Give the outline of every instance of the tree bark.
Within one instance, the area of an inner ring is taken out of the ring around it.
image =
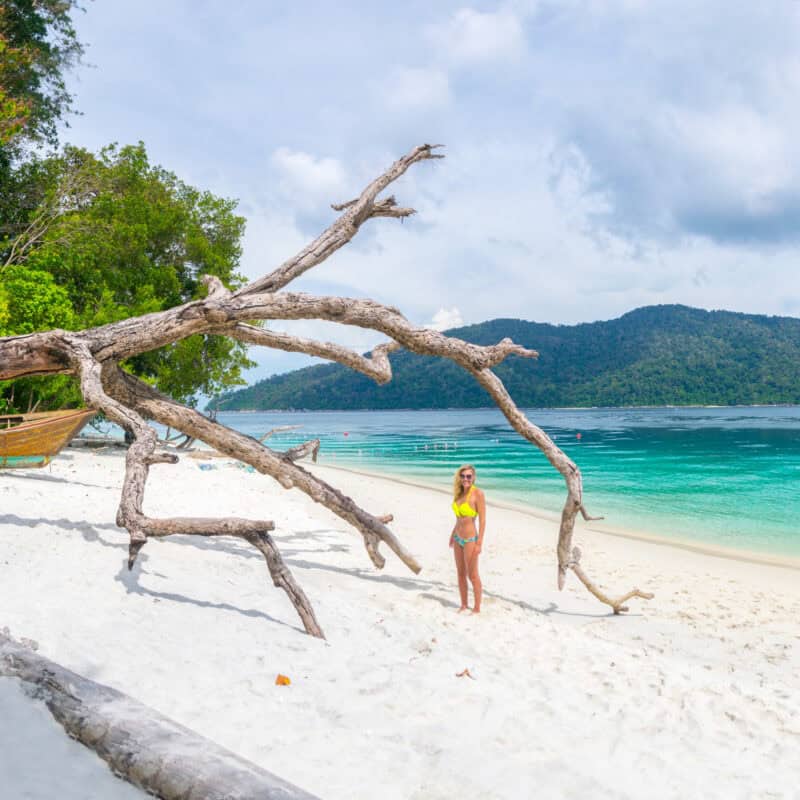
[[[254,800],[316,800],[314,796],[212,742],[120,692],[89,680],[37,654],[0,633],[0,674],[21,680],[28,694],[45,702],[49,710],[69,735],[99,755],[114,773],[147,792],[165,800]]]
[[[616,599],[611,598],[592,582],[580,566],[581,551],[579,547],[574,547],[572,551],[572,558],[568,565],[584,585],[598,600],[610,606],[613,610],[614,614],[618,614],[629,611],[628,607],[624,605],[630,598],[637,597],[648,600],[653,599],[653,593],[643,592],[636,588],[629,591],[620,597]]]
[[[31,375],[71,373],[79,377],[85,402],[122,426],[132,441],[126,457],[126,471],[117,520],[130,534],[129,567],[149,537],[181,533],[200,535],[233,535],[245,538],[264,554],[273,582],[288,593],[309,634],[323,636],[310,605],[281,560],[269,533],[273,523],[261,520],[152,519],[143,514],[143,497],[151,463],[174,463],[176,456],[156,453],[157,435],[145,420],[155,420],[275,478],[285,488],[298,488],[361,532],[369,558],[378,569],[386,563],[378,548],[382,542],[415,573],[421,567],[387,527],[390,515],[376,516],[362,509],[349,498],[293,462],[311,453],[315,461],[320,442],[312,440],[281,454],[174,401],[119,368],[124,360],[195,334],[219,335],[283,350],[303,352],[345,364],[382,384],[391,379],[390,353],[402,347],[416,353],[448,358],[472,374],[521,436],[540,449],[566,482],[567,496],[562,510],[557,547],[557,585],[561,589],[571,568],[592,593],[604,602],[571,553],[576,515],[591,519],[584,506],[581,471],[554,442],[519,410],[492,368],[511,355],[534,359],[538,354],[507,339],[490,346],[480,346],[410,323],[398,309],[367,300],[278,291],[352,240],[364,222],[375,217],[405,218],[416,212],[397,205],[394,196],[379,200],[377,195],[419,161],[441,158],[435,145],[420,145],[398,160],[351,201],[332,207],[342,214],[319,237],[277,269],[232,293],[216,277],[206,276],[207,296],[178,307],[78,332],[50,331],[0,339],[0,381]],[[366,357],[339,345],[277,333],[251,324],[255,321],[317,319],[379,331],[389,337]],[[647,596],[636,589],[624,597]],[[613,606],[616,614],[623,609],[621,602]]]

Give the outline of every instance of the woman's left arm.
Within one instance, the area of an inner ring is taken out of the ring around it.
[[[480,553],[482,549],[486,524],[486,506],[484,492],[480,489],[477,494],[476,502],[479,519],[479,531],[477,544],[478,552]]]

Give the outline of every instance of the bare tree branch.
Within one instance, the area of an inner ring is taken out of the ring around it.
[[[654,594],[640,591],[638,588],[634,588],[615,600],[609,597],[592,582],[585,573],[580,565],[581,551],[579,547],[574,547],[572,551],[572,558],[568,565],[587,589],[592,594],[599,600],[612,608],[615,615],[629,611],[628,607],[624,605],[630,598],[637,597],[648,600],[653,599]]]
[[[263,520],[183,518],[151,519],[142,512],[144,491],[150,465],[175,462],[175,455],[155,452],[158,437],[144,419],[155,420],[273,477],[285,488],[298,488],[360,531],[369,557],[379,569],[385,563],[378,547],[383,541],[414,573],[421,567],[387,527],[392,515],[373,516],[353,501],[294,462],[310,453],[315,459],[320,441],[310,440],[281,454],[172,400],[119,368],[120,361],[199,333],[230,336],[246,342],[319,356],[347,365],[383,384],[391,378],[390,353],[401,347],[415,353],[447,358],[468,371],[495,401],[515,431],[541,450],[565,481],[567,494],[561,517],[557,548],[559,589],[571,568],[591,593],[620,613],[629,597],[653,597],[635,588],[618,600],[609,600],[588,578],[579,564],[580,552],[571,546],[577,514],[592,520],[584,505],[581,473],[573,461],[518,409],[492,368],[511,355],[535,359],[537,352],[505,339],[495,345],[480,346],[410,323],[398,309],[369,300],[277,291],[351,240],[366,219],[381,216],[403,218],[414,210],[397,206],[394,196],[379,200],[377,195],[416,162],[442,157],[434,152],[436,145],[421,145],[402,157],[363,190],[359,197],[334,208],[342,214],[321,236],[277,269],[233,294],[217,278],[206,276],[207,297],[167,310],[75,333],[57,330],[0,339],[0,381],[28,375],[71,373],[79,376],[85,401],[133,434],[117,519],[130,532],[130,565],[148,538],[183,533],[205,536],[230,535],[243,537],[264,554],[273,582],[287,592],[309,633],[323,635],[307,600],[292,578],[269,534],[273,523]],[[253,325],[253,321],[319,319],[380,332],[390,339],[366,357],[339,345],[290,336]]]
[[[283,426],[278,426],[269,430],[265,433],[258,439],[259,443],[262,443],[276,433],[292,430],[298,429],[302,427],[301,425],[287,425]]]
[[[410,216],[416,213],[415,209],[409,208],[397,207],[395,196],[391,196],[380,201],[374,203],[369,213],[369,218],[380,217],[402,218]],[[342,204],[332,204],[331,209],[338,211],[342,211],[352,207],[358,202],[358,198]]]
[[[382,568],[386,561],[377,549],[382,540],[413,572],[418,573],[421,568],[417,561],[400,543],[391,531],[376,517],[363,510],[351,499],[294,463],[284,454],[276,453],[250,437],[208,419],[198,412],[177,403],[138,379],[118,369],[104,371],[105,390],[121,402],[137,410],[144,416],[187,433],[233,458],[251,465],[258,471],[274,478],[286,489],[297,488],[345,520],[361,533],[368,553],[375,566]]]
[[[144,492],[150,466],[157,463],[177,463],[177,455],[155,453],[158,440],[156,432],[136,411],[107,394],[103,386],[103,373],[118,370],[114,365],[103,366],[93,359],[87,346],[78,337],[66,336],[70,345],[74,368],[80,379],[83,395],[90,407],[103,411],[109,419],[133,434],[134,438],[126,454],[126,470],[116,524],[127,529],[130,537],[128,568],[132,568],[139,552],[149,537],[161,537],[177,534],[208,536],[236,536],[244,538],[264,553],[275,585],[284,589],[295,607],[308,633],[317,637],[324,638],[308,599],[294,581],[288,569],[281,560],[267,534],[274,526],[274,522],[262,520],[249,520],[229,517],[224,519],[179,517],[159,519],[146,516],[143,511]]]
[[[303,273],[322,262],[352,239],[364,221],[372,216],[377,195],[408,170],[410,166],[420,161],[443,157],[433,151],[442,146],[425,144],[416,147],[396,162],[380,176],[369,184],[357,199],[342,206],[344,213],[322,234],[310,244],[274,271],[239,290],[235,295],[244,295],[277,291]],[[394,216],[388,213],[381,213],[374,216]],[[404,209],[407,213],[402,216],[412,213],[412,209]],[[389,208],[381,209],[388,212]]]
[[[215,332],[224,333],[241,341],[265,346],[290,352],[300,352],[341,363],[373,379],[381,385],[391,381],[391,368],[387,355],[401,347],[395,342],[382,344],[373,349],[371,357],[367,358],[345,347],[334,343],[317,341],[260,328],[244,323],[237,323],[232,326]]]
[[[511,355],[535,359],[538,354],[506,339],[494,346],[480,346],[422,327],[413,326],[398,309],[368,300],[282,292],[247,296],[210,297],[167,310],[124,320],[81,332],[93,357],[100,362],[117,362],[166,345],[194,334],[226,334],[232,329],[243,340],[282,343],[288,350],[301,340],[250,326],[239,327],[239,323],[249,320],[280,319],[284,320],[319,319],[380,331],[407,349],[418,353],[449,358],[467,369],[482,369],[492,367]],[[0,380],[40,374],[67,372],[71,369],[64,357],[64,331],[55,331],[0,338]],[[397,344],[385,343],[375,349],[370,361],[337,345],[313,342],[312,347],[323,357],[339,360],[380,381],[387,375],[388,361],[383,358],[397,348]]]
[[[284,457],[291,461],[296,461],[309,455],[311,455],[313,463],[316,463],[319,450],[321,444],[319,439],[312,439],[288,450],[283,453]]]
[[[100,188],[99,179],[89,170],[84,169],[82,164],[68,163],[54,188],[43,195],[40,205],[34,211],[29,221],[13,239],[11,248],[5,261],[0,267],[0,272],[5,267],[22,262],[31,250],[42,242],[57,221],[72,211],[82,208],[98,195]],[[52,242],[62,244],[69,241],[74,234],[86,230],[82,227],[75,227],[66,231]]]
[[[265,532],[257,532],[252,534],[245,534],[245,538],[263,554],[275,586],[284,590],[301,618],[305,631],[319,638],[325,638],[306,595],[296,582],[291,572],[286,565],[273,539]]]

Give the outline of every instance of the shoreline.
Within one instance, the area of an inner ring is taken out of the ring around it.
[[[781,556],[771,553],[708,545],[677,538],[674,539],[645,532],[605,525],[599,525],[595,522],[588,523],[581,520],[579,529],[576,525],[576,531],[589,531],[600,534],[694,553],[757,565],[780,567],[800,571],[800,558],[789,556]],[[323,461],[318,462],[318,466],[369,478],[373,478],[450,496],[450,492],[446,489],[429,486],[415,481],[404,475],[389,472],[360,470]],[[492,500],[488,504],[489,508],[501,508],[529,516],[542,521],[558,523],[560,515],[534,506],[519,504],[503,500],[499,501]]]
[[[442,407],[374,408],[327,408],[313,409],[309,408],[263,409],[210,409],[207,405],[204,411],[230,414],[309,413],[336,413],[349,412],[358,413],[432,411],[479,411],[496,410],[502,414],[501,410],[495,405],[487,406],[461,407]],[[541,407],[531,406],[519,407],[521,411],[578,411],[656,409],[718,409],[733,408],[737,409],[752,408],[800,408],[799,403],[771,403],[757,404],[749,403],[747,404],[675,404],[653,405],[591,406],[551,406]]]
[[[793,515],[794,500],[791,489],[800,461],[797,431],[800,427],[799,405],[755,405],[743,407],[647,406],[574,410],[542,410],[537,422],[553,434],[555,443],[579,464],[584,474],[586,502],[607,519],[591,523],[592,528],[612,535],[640,539],[734,559],[800,568],[800,543]],[[563,483],[523,447],[525,442],[508,431],[499,410],[471,409],[452,412],[390,409],[373,413],[351,410],[298,413],[264,413],[223,415],[219,421],[250,433],[292,421],[324,441],[320,457],[343,466],[405,478],[418,485],[439,482],[449,454],[422,452],[427,449],[468,447],[471,459],[488,468],[483,477],[497,503],[527,508],[540,518],[560,513],[563,502]],[[711,459],[715,452],[731,455]],[[527,415],[537,420],[535,409]]]
[[[143,508],[152,517],[190,516],[272,519],[272,537],[313,607],[327,641],[307,636],[285,593],[274,587],[261,553],[235,537],[172,536],[147,543],[130,572],[127,567],[129,535],[114,524],[125,468],[123,452],[79,450],[62,452],[46,470],[0,471],[0,627],[37,643],[41,654],[68,669],[123,692],[223,747],[325,800],[360,800],[379,792],[384,800],[517,800],[521,797],[609,797],[636,800],[646,784],[654,800],[702,795],[706,800],[793,795],[800,766],[797,689],[800,684],[800,583],[795,570],[703,555],[578,527],[586,574],[611,597],[637,586],[656,597],[631,600],[629,613],[614,615],[570,575],[562,592],[556,586],[556,522],[492,503],[480,570],[485,592],[480,616],[458,614],[459,592],[449,538],[453,517],[446,488],[430,488],[323,464],[306,466],[371,514],[393,513],[392,531],[424,568],[414,575],[384,546],[385,568],[375,569],[356,530],[311,498],[227,459],[153,465]],[[465,774],[462,740],[481,744],[481,768]],[[290,676],[291,686],[276,685],[277,675]]]
[[[760,565],[783,567],[794,570],[800,570],[800,556],[741,548],[728,547],[705,542],[700,542],[680,537],[672,537],[626,527],[609,525],[595,522],[588,523],[579,519],[580,529],[620,538],[711,556]],[[416,488],[449,495],[449,490],[423,484],[404,474],[387,471],[372,471],[342,465],[325,460],[318,463],[322,466],[366,477],[380,478]],[[561,514],[532,505],[519,503],[508,500],[494,500],[488,505],[518,512],[543,521],[558,522]],[[194,451],[188,451],[185,456],[195,459],[202,459],[205,454],[208,458],[235,460],[224,454],[218,453],[200,441]],[[259,412],[225,412],[230,413],[263,413]],[[83,437],[76,437],[75,441],[80,442]],[[68,448],[78,447],[72,442]]]

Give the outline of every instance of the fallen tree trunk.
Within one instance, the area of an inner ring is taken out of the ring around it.
[[[120,692],[87,679],[39,655],[0,633],[0,675],[18,678],[28,694],[43,701],[67,734],[95,752],[106,762],[114,773],[147,792],[165,800],[299,800],[320,800],[314,796],[231,752]]]
[[[567,490],[557,542],[558,588],[563,588],[568,570],[577,568],[571,554],[576,515],[591,519],[584,505],[581,473],[576,464],[519,410],[492,368],[511,355],[533,359],[539,354],[505,339],[496,345],[480,346],[411,323],[395,308],[364,299],[319,296],[281,291],[289,282],[320,263],[352,239],[365,221],[377,217],[407,218],[415,211],[397,206],[394,196],[379,200],[377,195],[416,162],[439,158],[434,145],[417,146],[367,186],[357,199],[333,207],[342,213],[332,225],[303,250],[270,273],[232,293],[216,277],[204,276],[208,297],[174,308],[78,332],[56,330],[0,339],[0,381],[31,375],[71,373],[79,377],[84,401],[124,428],[132,442],[126,457],[126,473],[116,521],[130,534],[129,567],[148,538],[178,532],[199,535],[234,535],[244,537],[265,554],[273,581],[287,591],[309,634],[323,636],[307,600],[278,559],[277,550],[266,535],[272,523],[244,520],[150,519],[143,512],[144,491],[151,464],[174,463],[177,457],[157,452],[158,437],[146,420],[155,420],[277,479],[285,488],[298,488],[345,520],[361,533],[368,554],[376,568],[385,565],[378,546],[383,542],[415,573],[421,567],[387,527],[385,514],[377,517],[293,462],[310,453],[315,459],[319,443],[312,440],[281,454],[166,397],[120,368],[121,361],[198,333],[227,336],[253,344],[312,354],[347,365],[383,384],[391,379],[390,353],[402,347],[416,353],[447,358],[471,373],[496,403],[516,431],[543,452],[564,479]],[[260,328],[252,321],[317,319],[379,331],[390,338],[366,357],[334,343],[309,340]]]

